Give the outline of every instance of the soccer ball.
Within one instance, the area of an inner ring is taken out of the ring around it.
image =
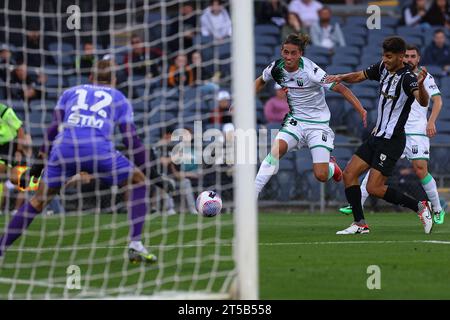
[[[196,204],[197,209],[199,213],[206,217],[213,217],[220,213],[222,208],[222,200],[218,194],[214,191],[204,191],[197,197]]]

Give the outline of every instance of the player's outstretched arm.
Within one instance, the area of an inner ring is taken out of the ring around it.
[[[350,73],[345,74],[333,75],[328,75],[325,79],[325,83],[330,83],[334,82],[339,83],[343,82],[350,83],[356,83],[361,82],[367,79],[366,75],[365,75],[364,71],[359,71]]]
[[[426,80],[427,75],[427,71],[425,67],[424,66],[418,76],[418,90],[415,90],[413,93],[416,99],[419,103],[420,105],[424,107],[428,107],[429,98],[428,91],[427,93],[424,83],[425,78]]]
[[[426,130],[427,136],[431,138],[435,136],[437,132],[435,123],[441,110],[442,106],[442,99],[441,95],[436,95],[431,97],[431,99],[433,103],[432,107],[432,111],[429,119],[427,125]]]
[[[266,84],[262,78],[262,76],[258,77],[255,81],[255,92],[258,93],[264,88],[265,84]]]
[[[353,107],[360,115],[362,119],[364,127],[367,127],[367,112],[362,105],[358,98],[354,95],[352,91],[344,85],[342,84],[336,84],[332,89],[332,90],[341,94]]]

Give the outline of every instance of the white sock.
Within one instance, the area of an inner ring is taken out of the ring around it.
[[[369,174],[369,172],[368,171],[362,182],[360,187],[361,189],[361,204],[364,209],[364,204],[367,199],[369,196],[368,192],[367,191],[367,185]]]
[[[335,170],[335,164],[331,162],[329,162],[329,169],[328,180],[329,180],[333,177]]]
[[[269,153],[267,157],[262,162],[255,180],[256,193],[258,195],[273,175],[277,172],[278,168],[278,160],[276,159]]]
[[[148,252],[144,246],[141,241],[131,241],[129,245],[129,248],[136,250],[136,251],[141,252],[147,254],[148,254]]]
[[[442,208],[440,204],[439,197],[437,189],[436,181],[435,180],[429,172],[425,178],[421,180],[422,186],[427,194],[428,198],[432,204],[433,210],[435,212],[439,212],[443,209]]]

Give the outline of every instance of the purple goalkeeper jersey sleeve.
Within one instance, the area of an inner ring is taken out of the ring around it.
[[[55,108],[64,110],[63,129],[56,138],[57,141],[64,141],[64,143],[89,144],[95,144],[104,148],[113,148],[112,138],[115,126],[126,123],[133,123],[133,114],[131,105],[123,94],[119,91],[111,87],[98,85],[90,85],[86,84],[67,89],[60,98]]]

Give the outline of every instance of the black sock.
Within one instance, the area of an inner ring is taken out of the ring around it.
[[[364,216],[362,207],[361,202],[361,193],[360,186],[358,185],[354,185],[345,189],[345,192],[347,200],[352,207],[352,210],[355,222],[361,222],[361,220],[364,220]]]
[[[393,188],[388,186],[385,194],[383,198],[386,201],[393,204],[398,205],[409,208],[415,212],[419,211],[418,210],[418,205],[419,201],[405,194],[400,192]]]

